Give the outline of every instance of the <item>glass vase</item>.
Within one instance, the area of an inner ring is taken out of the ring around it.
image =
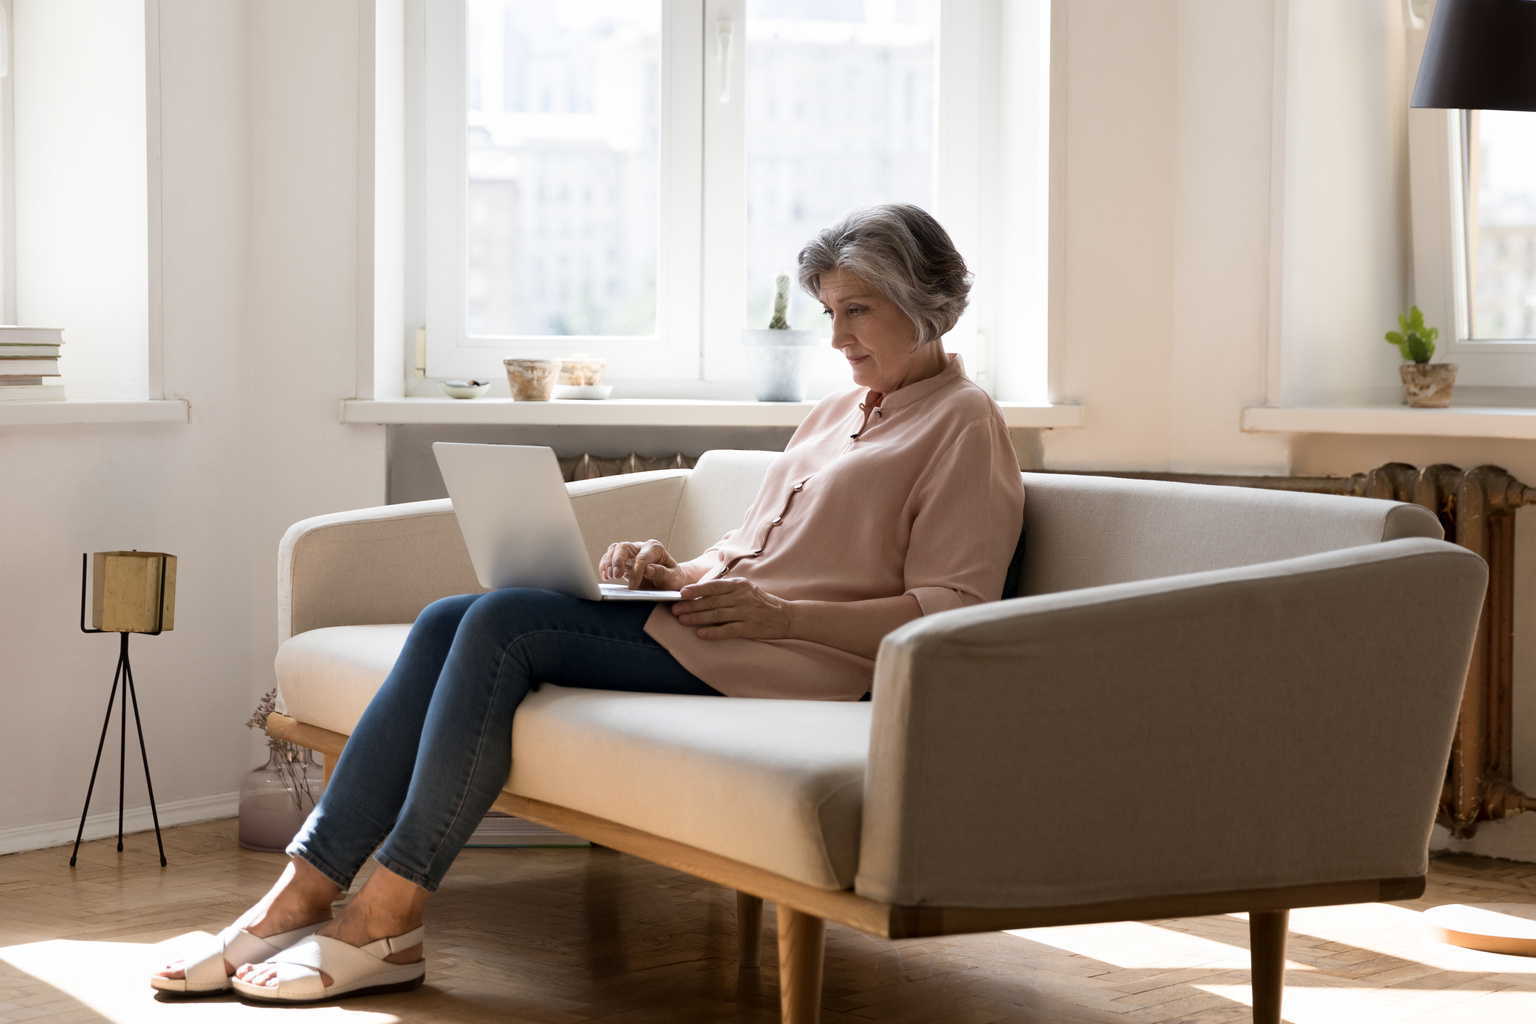
[[[270,749],[268,762],[243,776],[240,787],[238,840],[241,848],[262,852],[283,852],[320,797],[324,787],[322,767],[315,761],[313,750],[289,745],[288,750]]]

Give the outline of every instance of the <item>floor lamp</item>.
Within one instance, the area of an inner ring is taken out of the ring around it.
[[[106,551],[82,556],[81,612],[80,627],[84,633],[120,633],[119,656],[75,844],[69,863],[74,868],[120,682],[122,690],[119,779],[119,801],[117,851],[123,852],[123,822],[127,715],[131,700],[162,868],[166,862],[129,657],[129,634],[157,635],[173,628],[176,557],[162,552]],[[87,561],[93,570],[92,628],[86,626]]]
[[[1536,77],[1531,70],[1532,55],[1536,53],[1536,3],[1531,0],[1437,0],[1410,105],[1416,108],[1439,108],[1465,111],[1484,110],[1536,111]],[[1425,924],[1436,938],[1454,945],[1493,952],[1536,956],[1536,907],[1518,904],[1450,905],[1430,909],[1424,915]]]

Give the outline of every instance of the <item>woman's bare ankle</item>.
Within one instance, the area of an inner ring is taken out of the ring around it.
[[[340,915],[322,929],[321,933],[352,945],[364,945],[377,939],[402,935],[420,925],[425,904],[429,895],[426,890],[380,866]],[[393,962],[410,962],[420,958],[419,947],[387,957]]]
[[[341,895],[342,889],[313,867],[302,860],[292,859],[270,891],[245,915],[243,926],[257,936],[266,937],[328,919],[332,916],[331,903]]]

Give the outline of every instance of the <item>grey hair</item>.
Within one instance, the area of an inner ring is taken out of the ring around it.
[[[874,285],[915,324],[917,346],[933,341],[950,331],[966,309],[973,276],[944,228],[929,213],[911,204],[887,204],[858,209],[813,237],[798,254],[798,281],[807,292],[819,298],[821,274],[843,269]]]

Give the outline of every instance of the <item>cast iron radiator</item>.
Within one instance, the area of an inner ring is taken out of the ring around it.
[[[1536,801],[1512,785],[1512,691],[1514,512],[1523,505],[1536,503],[1536,488],[1526,486],[1500,467],[1484,465],[1467,471],[1443,463],[1422,468],[1390,462],[1368,472],[1345,477],[1272,477],[1142,473],[1093,473],[1099,475],[1337,494],[1412,502],[1436,512],[1449,540],[1482,556],[1490,567],[1489,582],[1439,810],[1439,821],[1461,837],[1473,835],[1480,821],[1497,819],[1536,808]],[[615,459],[583,455],[559,460],[566,480],[580,480],[631,472],[692,467],[697,460],[680,454],[654,458],[633,454]]]
[[[681,468],[692,469],[698,459],[680,454],[658,457],[645,457],[632,453],[626,456],[610,458],[598,457],[588,454],[558,459],[564,479],[568,482],[630,473]]]
[[[1514,513],[1521,505],[1536,504],[1536,488],[1526,486],[1500,467],[1485,465],[1465,471],[1445,463],[1420,468],[1398,462],[1347,477],[1272,477],[1123,473],[1094,474],[1347,495],[1416,503],[1437,513],[1447,539],[1480,555],[1489,565],[1489,581],[1437,819],[1459,837],[1473,836],[1480,821],[1498,819],[1536,808],[1536,801],[1512,785],[1512,704],[1513,580],[1515,545]]]

